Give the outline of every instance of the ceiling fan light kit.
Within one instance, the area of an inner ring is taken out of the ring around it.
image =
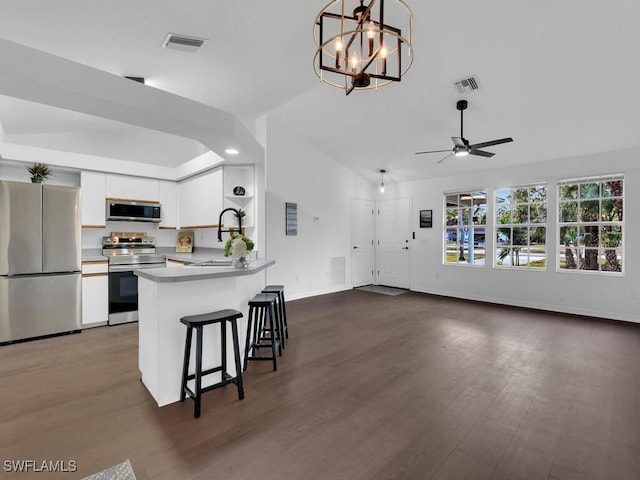
[[[460,112],[460,137],[451,137],[454,144],[453,150],[437,150],[417,152],[415,154],[438,153],[451,152],[436,163],[441,163],[447,158],[452,155],[459,157],[470,155],[473,155],[485,157],[494,157],[494,153],[481,150],[479,149],[486,147],[493,146],[514,141],[511,137],[488,141],[470,145],[469,141],[463,136],[463,112],[468,108],[468,102],[465,100],[460,100],[456,103],[456,107]]]
[[[343,0],[334,0],[325,6],[316,17],[314,25],[314,39],[317,47],[313,61],[315,72],[322,82],[344,90],[347,96],[354,90],[374,89],[399,81],[410,68],[413,61],[413,50],[411,42],[413,22],[413,15],[409,7],[401,0]],[[384,23],[390,18],[394,24]]]

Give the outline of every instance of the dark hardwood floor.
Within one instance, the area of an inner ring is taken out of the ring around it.
[[[0,347],[0,449],[2,461],[21,460],[78,462],[76,473],[10,473],[0,468],[1,478],[80,478],[129,459],[138,479],[332,479],[523,479],[640,479],[640,325],[620,323],[463,301],[412,293],[392,297],[357,290],[288,302],[290,340],[275,373],[268,362],[251,363],[245,377],[246,400],[239,401],[233,385],[204,394],[201,419],[193,419],[193,401],[158,408],[139,379],[137,364],[137,324],[97,328],[74,335]]]

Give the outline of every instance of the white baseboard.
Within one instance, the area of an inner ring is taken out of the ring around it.
[[[286,300],[296,300],[311,297],[333,293],[336,293],[342,291],[351,290],[353,287],[346,285],[341,285],[343,286],[333,287],[326,289],[315,291],[307,292],[303,292],[295,294],[290,294],[285,291]]]
[[[612,313],[608,311],[602,311],[591,309],[585,309],[572,305],[553,305],[541,303],[533,301],[515,301],[511,299],[498,298],[477,296],[473,295],[461,296],[451,292],[434,290],[411,289],[411,291],[448,297],[489,303],[503,305],[541,310],[562,313],[601,318],[636,323],[640,323],[640,317],[618,313]]]

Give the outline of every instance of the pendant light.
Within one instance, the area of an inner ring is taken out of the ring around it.
[[[386,170],[384,169],[380,169],[381,177],[381,181],[379,189],[380,193],[384,193],[385,189],[384,186],[384,175],[386,172]]]
[[[317,47],[313,63],[315,72],[322,82],[344,90],[347,96],[354,90],[376,89],[394,82],[399,82],[412,65],[413,59],[412,37],[413,17],[411,10],[403,0],[342,0],[333,0],[326,5],[317,16],[314,23],[314,39]]]

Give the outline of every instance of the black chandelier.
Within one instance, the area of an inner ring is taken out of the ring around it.
[[[345,90],[346,95],[357,89],[376,89],[392,82],[398,82],[411,66],[413,61],[413,50],[411,42],[413,18],[410,8],[401,0],[387,0],[386,9],[384,0],[334,0],[325,6],[316,17],[314,28],[314,37],[317,47],[314,58],[314,70],[322,82]]]

